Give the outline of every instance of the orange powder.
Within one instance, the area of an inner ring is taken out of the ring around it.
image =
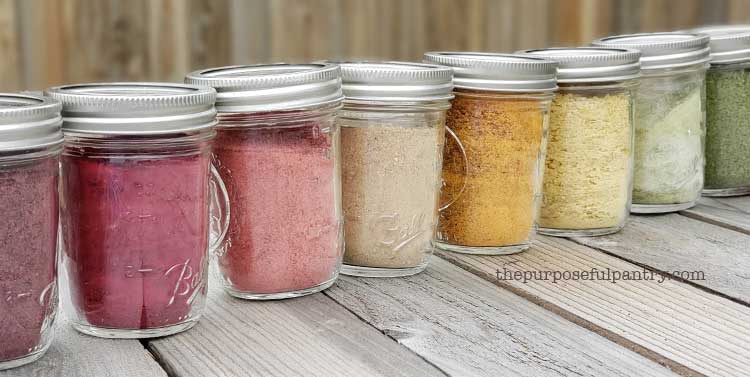
[[[442,243],[474,247],[495,247],[521,245],[528,242],[534,228],[538,205],[537,199],[541,180],[540,173],[548,101],[537,98],[495,94],[489,95],[458,92],[448,113],[447,124],[461,142],[465,151],[465,158],[457,142],[448,138],[446,142],[442,174],[444,182],[441,203],[449,206],[440,213],[437,240]]]

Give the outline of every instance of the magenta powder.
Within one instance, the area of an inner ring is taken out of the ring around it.
[[[0,362],[25,356],[44,347],[42,334],[50,325],[57,307],[56,282],[56,250],[58,219],[58,194],[57,190],[58,158],[54,157],[20,166],[7,168],[0,166]]]
[[[219,257],[219,263],[227,288],[238,293],[263,294],[290,292],[312,288],[330,281],[337,276],[343,251],[341,213],[337,200],[340,184],[332,134],[322,131],[320,123],[310,122],[301,125],[278,127],[219,127],[214,149],[220,172],[229,192],[231,207],[231,218],[225,248]]]
[[[68,153],[63,155],[63,186],[64,194],[63,219],[66,265],[73,304],[79,318],[96,327],[123,329],[145,329],[173,325],[187,321],[202,308],[205,291],[208,238],[208,204],[209,153],[205,151],[197,155],[146,159],[124,158],[96,158]]]

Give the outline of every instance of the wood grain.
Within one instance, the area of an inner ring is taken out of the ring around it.
[[[343,277],[336,286],[325,293],[361,318],[452,376],[658,376],[675,375],[667,369],[574,324],[480,278],[458,268],[439,258],[434,258],[425,272],[412,277],[388,279],[371,279]]]
[[[9,90],[18,90],[21,86],[21,77],[22,68],[20,65],[20,50],[19,46],[20,38],[17,31],[16,3],[12,0],[0,0],[0,83]]]
[[[218,278],[213,274],[206,313],[197,326],[187,332],[149,342],[148,346],[169,374],[185,377],[220,376],[442,376],[441,372],[379,332],[361,321],[357,317],[322,294],[289,300],[268,302],[252,302],[231,298],[220,289]]]
[[[0,377],[19,377],[23,376],[46,377],[113,377],[128,376],[151,377],[167,377],[166,373],[157,363],[152,356],[141,344],[138,340],[116,340],[96,338],[78,333],[69,324],[62,314],[55,324],[53,342],[46,354],[40,359],[33,363],[20,367],[0,372]]]
[[[687,216],[750,235],[750,196],[743,197],[725,198],[712,198],[704,197],[700,199],[698,205],[690,209],[682,211],[681,214]]]
[[[704,280],[691,280],[689,283],[746,304],[750,304],[750,247],[750,236],[701,221],[676,214],[655,216],[631,216],[626,227],[619,233],[602,237],[574,238],[576,242],[605,252],[641,266],[645,266],[675,276],[675,272],[702,273]]]
[[[484,257],[442,253],[442,257],[502,287],[507,288],[626,347],[632,349],[685,375],[742,376],[750,362],[750,350],[745,346],[750,334],[750,308],[677,281],[654,275],[652,281],[647,274],[642,280],[590,280],[555,277],[552,273],[565,271],[591,274],[597,270],[601,279],[606,279],[605,271],[643,275],[643,268],[564,239],[540,237],[529,252],[503,257]],[[513,278],[513,273],[525,273],[531,274],[526,281]]]
[[[592,38],[621,33],[676,29],[711,23],[750,21],[750,9],[745,0],[344,0],[38,0],[0,0],[0,90],[39,89],[64,83],[123,80],[181,81],[187,71],[208,66],[281,61],[306,61],[322,59],[357,59],[420,60],[425,50],[461,50],[509,52],[524,48],[588,44]]]

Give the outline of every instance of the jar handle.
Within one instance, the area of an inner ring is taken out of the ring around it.
[[[210,168],[209,193],[210,197],[209,210],[209,252],[212,257],[223,244],[228,230],[230,218],[230,209],[229,196],[224,183],[214,163],[211,163]]]
[[[463,145],[457,136],[450,128],[446,126],[446,133],[451,136],[451,138],[455,140],[460,151],[463,159],[464,165],[464,177],[461,188],[456,196],[450,201],[446,204],[439,208],[439,211],[442,211],[448,208],[458,200],[466,189],[469,171],[469,167],[468,158],[465,149]]]

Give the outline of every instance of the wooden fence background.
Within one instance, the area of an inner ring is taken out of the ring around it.
[[[671,30],[705,24],[750,22],[750,0],[0,0],[0,90],[38,89],[62,83],[126,80],[180,81],[186,72],[198,68],[243,63],[355,58],[417,60],[428,50],[513,51],[522,48],[584,44],[596,37],[627,32]]]

